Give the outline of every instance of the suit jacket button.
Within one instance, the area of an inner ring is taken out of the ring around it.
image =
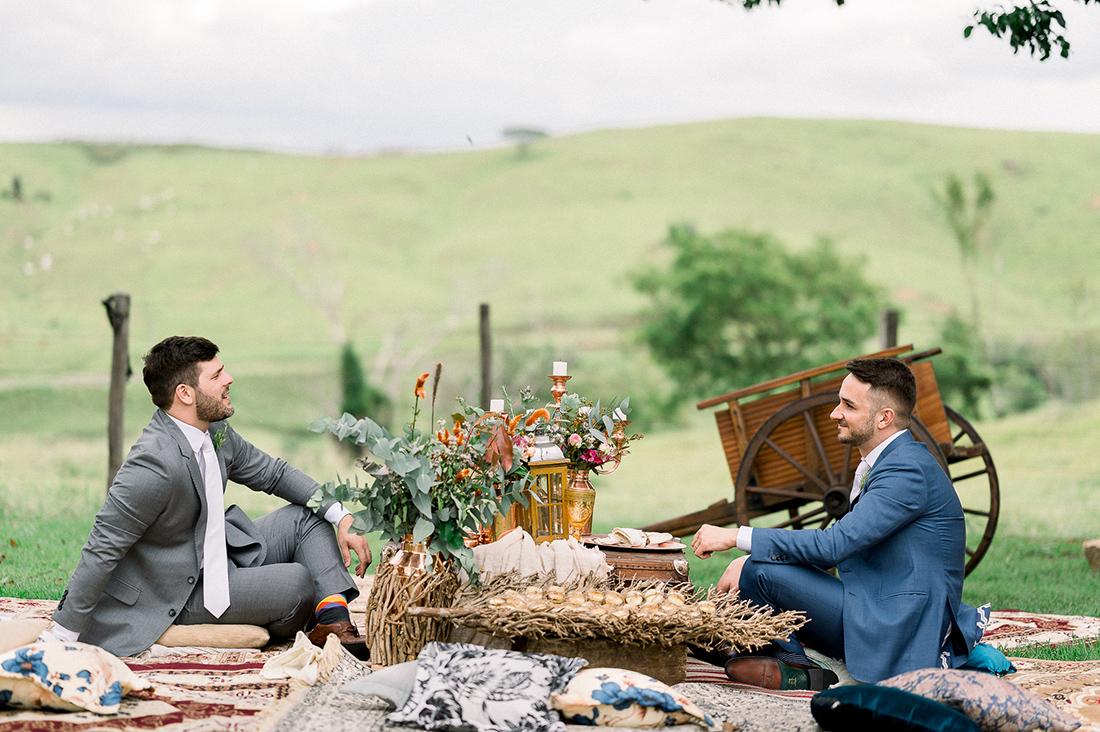
[[[170,609],[168,613],[169,616],[171,617],[175,617],[176,615],[176,610],[174,609]]]
[[[188,584],[194,584],[196,580],[194,576],[190,576],[187,580]]]

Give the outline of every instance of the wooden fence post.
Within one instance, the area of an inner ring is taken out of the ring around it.
[[[490,407],[491,381],[491,337],[489,319],[489,304],[483,302],[480,306],[480,355],[481,377],[481,408],[487,411]]]
[[[130,294],[119,292],[103,301],[114,334],[110,380],[108,437],[109,457],[108,464],[107,487],[109,489],[122,462],[123,456],[125,385],[131,373],[129,361],[128,343],[130,305]]]
[[[899,319],[899,312],[894,309],[882,309],[880,312],[880,334],[881,348],[885,350],[897,346],[897,335]]]

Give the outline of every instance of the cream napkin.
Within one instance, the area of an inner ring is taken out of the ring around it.
[[[592,575],[598,578],[606,577],[612,571],[601,551],[585,546],[573,538],[538,543],[520,527],[507,533],[497,541],[473,548],[475,560],[481,570],[481,580],[485,581],[500,573],[515,570],[523,577],[533,575],[544,576],[554,571],[559,582],[568,582],[581,576]]]
[[[260,672],[262,678],[273,680],[288,678],[297,680],[311,686],[320,681],[326,681],[339,662],[343,649],[335,634],[329,635],[323,648],[319,648],[310,641],[304,632],[299,631],[291,648],[267,661]]]
[[[648,532],[638,529],[616,527],[609,536],[608,546],[619,546],[642,547],[664,543],[672,540],[672,534],[661,532]]]

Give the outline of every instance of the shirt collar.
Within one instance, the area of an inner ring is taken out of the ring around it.
[[[208,433],[203,431],[192,425],[186,423],[169,414],[165,413],[180,428],[192,449],[194,453],[198,454],[201,450],[202,445]]]
[[[869,468],[873,468],[874,464],[888,445],[897,438],[909,431],[906,429],[897,432],[887,438],[870,452],[864,459],[868,464]]]

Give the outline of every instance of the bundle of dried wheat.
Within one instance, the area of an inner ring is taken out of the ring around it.
[[[803,614],[792,612],[776,613],[727,595],[718,595],[712,587],[704,591],[686,591],[679,586],[654,580],[628,585],[612,580],[581,579],[565,585],[558,585],[553,576],[542,580],[510,573],[500,575],[480,587],[464,586],[452,609],[437,612],[459,625],[500,637],[536,639],[551,638],[575,640],[590,638],[640,645],[673,645],[688,643],[709,649],[731,645],[740,650],[751,650],[797,630],[805,622]]]

